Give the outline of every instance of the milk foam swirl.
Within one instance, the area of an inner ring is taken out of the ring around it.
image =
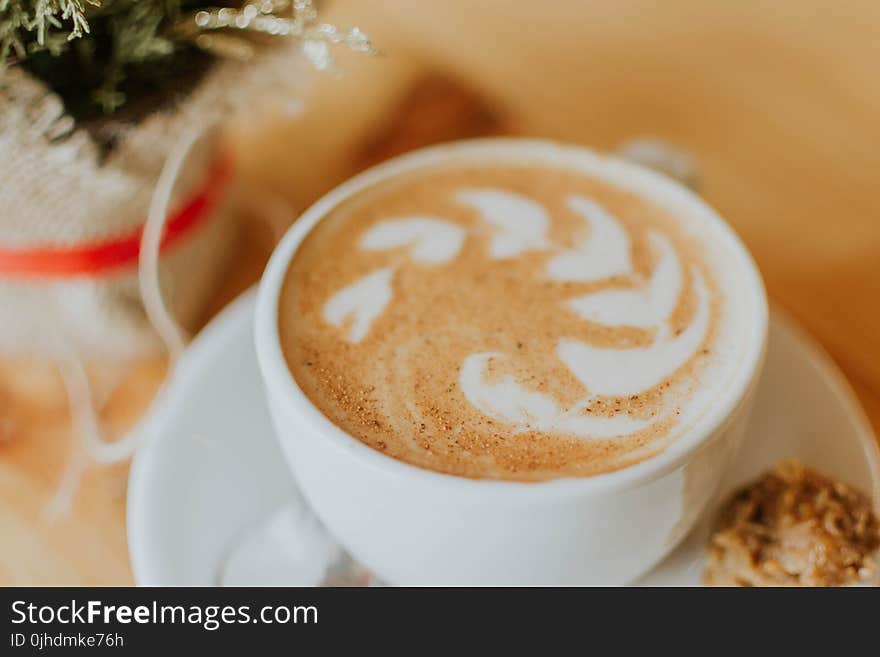
[[[706,336],[709,322],[709,301],[707,288],[697,270],[692,275],[698,305],[691,324],[676,336],[669,335],[668,319],[680,298],[683,282],[682,267],[675,249],[662,233],[652,230],[649,240],[659,259],[649,279],[633,290],[606,289],[570,299],[567,304],[586,320],[609,326],[631,326],[654,329],[655,336],[650,346],[627,349],[596,347],[578,340],[559,338],[555,353],[590,393],[570,408],[563,408],[552,396],[528,389],[508,374],[493,382],[484,376],[491,362],[509,357],[501,352],[478,352],[467,356],[461,365],[459,383],[467,400],[482,413],[513,425],[518,430],[535,429],[570,433],[586,438],[623,436],[643,429],[659,418],[635,419],[625,415],[606,417],[590,414],[596,397],[637,395],[662,383],[696,353]],[[566,249],[554,244],[547,235],[550,219],[547,210],[533,200],[501,189],[462,189],[455,196],[458,201],[475,207],[491,233],[487,257],[497,260],[514,258],[526,251],[547,251],[553,253],[544,270],[547,277],[555,280],[589,282],[620,275],[636,277],[630,258],[631,242],[622,224],[595,200],[575,195],[567,199],[568,206],[583,217],[586,231],[575,248]],[[362,249],[381,251],[407,246],[409,258],[431,265],[454,261],[467,235],[457,224],[435,217],[406,217],[383,220],[366,231],[359,242]],[[372,323],[392,301],[393,266],[376,270],[335,293],[324,305],[324,319],[337,327],[350,322],[349,341],[360,342],[367,334]]]

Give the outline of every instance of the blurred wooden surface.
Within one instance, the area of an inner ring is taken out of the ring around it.
[[[575,141],[606,149],[640,134],[664,137],[690,150],[701,163],[704,196],[736,227],[756,257],[774,301],[791,311],[825,346],[849,377],[877,430],[880,425],[880,111],[880,3],[870,0],[831,3],[814,0],[707,2],[700,0],[562,0],[540,4],[519,0],[448,1],[427,4],[399,0],[335,0],[329,19],[363,26],[387,52],[380,60],[340,56],[345,78],[316,80],[303,117],[238,126],[235,140],[248,184],[277,193],[298,209],[376,154],[376,140],[384,133],[400,149],[412,140],[395,132],[393,109],[424,71],[438,71],[475,89],[519,133]],[[125,467],[91,468],[70,514],[50,522],[44,512],[72,442],[64,397],[51,368],[37,364],[7,363],[0,366],[0,584],[125,584],[131,582],[124,532]],[[117,432],[132,424],[163,376],[162,362],[133,364],[104,408],[104,421]],[[271,239],[253,228],[215,309],[257,277]],[[419,106],[435,108],[445,101],[430,98]],[[464,111],[454,102],[449,112]]]

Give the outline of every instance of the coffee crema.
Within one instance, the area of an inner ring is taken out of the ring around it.
[[[469,160],[417,168],[377,183],[342,201],[315,225],[293,255],[279,299],[279,332],[287,364],[300,389],[325,416],[353,437],[384,454],[422,468],[465,477],[531,481],[598,474],[624,467],[656,454],[701,417],[724,387],[737,351],[722,343],[730,338],[728,304],[710,239],[645,196],[574,168],[527,161],[509,162]]]

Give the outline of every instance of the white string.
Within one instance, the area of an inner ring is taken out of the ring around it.
[[[138,264],[138,279],[141,296],[147,318],[166,347],[171,365],[175,364],[185,348],[188,336],[169,310],[163,298],[159,273],[159,263],[162,239],[172,194],[183,165],[192,148],[209,127],[201,127],[190,131],[180,140],[175,143],[162,168],[150,204],[141,239]]]
[[[138,263],[138,284],[147,319],[168,351],[169,365],[165,381],[172,377],[177,363],[185,348],[189,337],[171,313],[163,297],[159,269],[162,237],[169,212],[172,194],[184,164],[193,147],[212,126],[208,125],[192,129],[176,142],[164,163],[151,200],[141,239]],[[117,440],[110,442],[103,440],[99,433],[94,435],[90,445],[92,455],[96,462],[111,464],[128,460],[137,448],[144,434],[143,428],[160,405],[165,384],[164,382],[136,427]]]
[[[70,413],[75,433],[80,437],[66,466],[55,494],[45,510],[48,519],[54,519],[68,512],[90,461],[106,464],[120,463],[129,459],[147,433],[145,429],[161,404],[167,383],[162,385],[137,425],[120,438],[112,442],[105,440],[93,393],[81,357],[71,349],[63,349],[58,359],[58,364],[68,399]],[[168,308],[162,295],[159,267],[161,244],[172,195],[182,168],[192,148],[213,125],[209,124],[192,130],[176,143],[163,164],[149,207],[141,238],[138,263],[138,283],[147,319],[165,346],[169,356],[169,369],[165,382],[173,375],[175,367],[185,348],[188,337]]]
[[[94,409],[93,401],[87,376],[81,360],[77,355],[68,350],[59,355],[57,363],[68,398],[69,410],[75,435],[79,436],[79,441],[72,446],[71,453],[57,489],[45,509],[45,514],[48,520],[53,521],[69,512],[83,475],[89,463],[88,456],[94,441],[100,437],[101,432],[98,417]]]

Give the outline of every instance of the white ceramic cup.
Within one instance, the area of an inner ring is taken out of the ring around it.
[[[389,583],[404,585],[551,585],[624,584],[639,576],[666,555],[690,529],[713,495],[744,433],[753,394],[763,361],[767,326],[767,304],[761,279],[751,258],[731,229],[700,199],[676,183],[640,167],[576,147],[535,140],[491,139],[455,143],[427,149],[384,163],[342,184],[306,211],[285,236],[271,258],[260,284],[256,314],[256,349],[274,423],[289,465],[315,512],[352,555]],[[519,157],[541,157],[558,165],[578,167],[642,194],[651,200],[712,223],[715,237],[730,254],[741,294],[737,312],[749,314],[741,320],[744,345],[739,364],[726,391],[699,420],[658,455],[624,469],[586,478],[566,478],[536,483],[468,479],[418,468],[375,451],[337,427],[310,402],[287,369],[278,334],[278,297],[290,261],[308,231],[341,201],[380,181],[431,164],[489,157],[513,162]]]

